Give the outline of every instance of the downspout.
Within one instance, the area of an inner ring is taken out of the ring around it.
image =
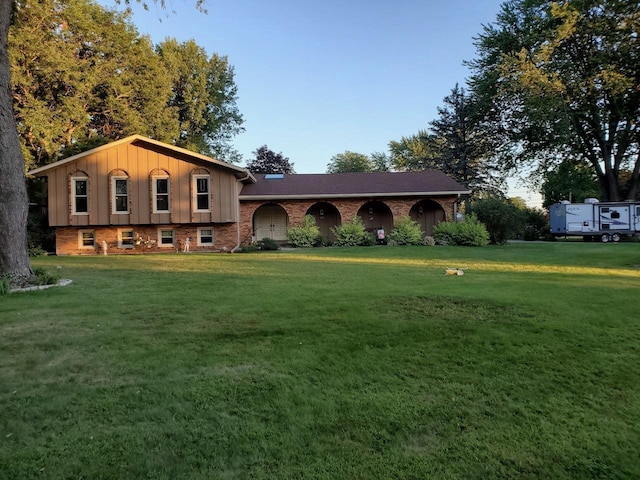
[[[236,251],[240,249],[241,243],[240,233],[241,225],[241,208],[240,204],[239,195],[240,191],[237,192],[238,206],[238,214],[239,216],[237,224],[237,242],[236,247],[232,248],[231,253],[235,253]],[[243,179],[238,179],[237,183],[243,184],[241,183],[247,180],[251,177],[251,172],[247,170],[247,174]]]

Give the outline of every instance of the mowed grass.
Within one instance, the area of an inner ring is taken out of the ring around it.
[[[0,297],[0,478],[169,479],[311,479],[640,478],[640,244],[555,243],[475,248],[444,247],[327,249],[236,255],[171,255],[39,258],[32,263],[60,271],[75,282],[67,287]],[[445,276],[445,267],[465,267],[465,276]]]

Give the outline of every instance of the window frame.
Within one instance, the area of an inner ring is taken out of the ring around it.
[[[82,229],[78,231],[78,248],[84,250],[94,250],[96,247],[96,239],[95,230],[91,229]],[[84,240],[85,240],[84,235],[87,234],[92,234],[92,245],[85,245]]]
[[[171,189],[171,184],[169,175],[153,175],[152,178],[152,199],[153,203],[152,208],[152,213],[156,214],[165,213],[171,213],[171,199],[170,195]],[[156,207],[158,207],[158,195],[167,196],[167,210],[160,210]],[[159,194],[157,190],[157,180],[167,180],[167,193],[163,193]]]
[[[206,213],[211,212],[211,174],[195,174],[192,176],[193,186],[193,209],[194,213]],[[207,180],[207,192],[198,193],[198,180],[205,179]],[[206,195],[207,203],[207,209],[200,209],[198,203],[199,197],[203,196]]]
[[[124,229],[118,229],[117,235],[118,237],[118,248],[125,248],[123,249],[135,248],[135,234],[134,229],[128,228]],[[125,243],[123,233],[131,233],[131,243]]]
[[[128,176],[118,175],[112,175],[111,178],[111,186],[112,214],[117,215],[130,213],[130,182]],[[119,180],[125,180],[127,189],[126,198],[126,211],[121,211],[117,210],[117,198],[124,195],[117,193],[116,185]]]
[[[214,231],[214,227],[198,227],[197,232],[197,246],[213,246],[215,241]],[[211,242],[203,242],[202,239],[202,231],[205,230],[209,230],[211,233],[210,238],[211,236]]]
[[[89,202],[89,176],[75,176],[71,178],[71,189],[72,215],[89,215],[89,211],[90,207]],[[86,195],[82,195],[78,196],[77,193],[76,184],[79,182],[86,182]],[[77,198],[86,198],[86,211],[77,211]]]
[[[157,239],[158,237],[157,246],[160,248],[171,248],[175,247],[175,230],[171,228],[159,228],[157,232]],[[162,232],[171,232],[171,242],[170,244],[164,243],[162,242],[163,238]]]

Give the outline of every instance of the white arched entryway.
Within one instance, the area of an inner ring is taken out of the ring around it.
[[[288,216],[285,210],[280,205],[271,204],[259,207],[255,212],[253,218],[253,224],[254,236],[256,240],[261,240],[265,238],[269,238],[276,241],[287,241]]]

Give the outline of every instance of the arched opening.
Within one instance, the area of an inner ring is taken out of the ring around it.
[[[331,229],[341,224],[341,216],[337,208],[332,204],[325,202],[320,202],[313,205],[307,210],[306,215],[311,215],[315,218],[317,226],[319,227],[322,237],[332,242],[335,240],[335,236]]]
[[[393,226],[393,215],[389,207],[381,201],[371,201],[364,204],[359,210],[357,215],[363,220],[366,231],[376,232],[382,228],[387,236]]]
[[[445,220],[445,213],[440,204],[432,200],[422,200],[413,206],[410,211],[410,218],[418,223],[425,235],[432,236],[434,228],[438,223]]]
[[[254,236],[256,240],[261,240],[264,238],[269,238],[276,241],[283,242],[287,240],[288,216],[285,210],[280,206],[276,204],[267,204],[259,207],[255,212],[253,216],[253,226]]]

